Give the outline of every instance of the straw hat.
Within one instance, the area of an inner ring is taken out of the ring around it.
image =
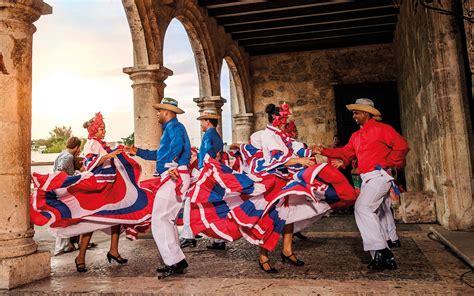
[[[161,103],[157,104],[154,104],[153,107],[158,110],[168,110],[173,112],[177,114],[181,114],[185,113],[183,110],[178,107],[178,103],[177,100],[174,99],[169,97],[166,97],[161,100]]]
[[[354,104],[352,104],[346,105],[346,108],[350,111],[363,111],[371,114],[375,117],[381,117],[381,115],[380,111],[375,108],[374,107],[374,103],[372,100],[365,98],[358,98]]]
[[[204,111],[201,116],[198,117],[197,120],[208,119],[218,119],[222,118],[217,114],[217,112],[213,110],[206,110],[208,111]]]

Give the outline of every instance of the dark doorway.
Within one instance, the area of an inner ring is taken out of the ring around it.
[[[342,144],[346,144],[350,138],[351,134],[359,128],[352,118],[352,113],[347,110],[346,105],[354,103],[357,98],[368,98],[374,101],[375,107],[382,113],[382,122],[389,124],[401,133],[399,102],[396,82],[381,82],[379,83],[370,83],[346,85],[336,85],[334,88],[335,94],[336,110],[337,132]]]

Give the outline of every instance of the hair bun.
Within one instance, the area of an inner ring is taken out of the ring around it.
[[[91,124],[91,121],[86,121],[85,123],[84,121],[83,128],[88,129],[88,128]]]
[[[277,108],[275,104],[271,103],[272,104],[268,104],[265,109],[265,112],[269,114],[275,114],[275,112]]]

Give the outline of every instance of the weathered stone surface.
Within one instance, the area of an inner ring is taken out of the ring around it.
[[[309,144],[317,143],[330,144],[335,133],[336,121],[334,92],[331,84],[347,84],[395,80],[394,58],[390,44],[343,49],[337,49],[251,57],[251,79],[253,83],[252,97],[254,98],[255,130],[262,129],[266,124],[266,117],[263,111],[267,103],[279,103],[285,101],[291,106],[293,113],[292,118],[297,120],[300,137],[303,141]],[[274,90],[273,96],[267,96],[264,90]],[[269,69],[265,72],[259,71],[264,67]]]
[[[465,74],[462,61],[462,43],[459,29],[452,17],[415,7],[407,2],[401,6],[400,16],[394,40],[397,69],[398,87],[401,109],[401,121],[404,134],[411,146],[411,151],[407,157],[406,178],[409,191],[433,191],[436,198],[437,218],[442,225],[450,229],[468,229],[474,226],[474,208],[473,199],[474,185],[472,160],[474,149],[472,132],[468,109],[467,96],[464,80]],[[445,8],[454,12],[457,1],[451,1]]]
[[[37,245],[34,241],[29,217],[30,173],[31,158],[30,154],[31,146],[31,98],[32,76],[32,46],[33,34],[36,29],[33,24],[41,15],[51,13],[51,7],[40,0],[6,0],[0,2],[0,138],[5,145],[0,151],[0,202],[2,206],[0,210],[0,289],[7,289],[45,277],[49,275],[49,253],[35,253]]]
[[[127,68],[123,69],[124,73],[128,74],[133,82],[132,86],[134,93],[134,146],[146,149],[156,149],[159,145],[162,129],[157,117],[156,111],[152,106],[160,101],[164,94],[164,82],[167,77],[173,75],[172,71],[160,65],[151,65],[146,66]],[[156,167],[155,161],[149,161],[136,157],[135,159],[139,162],[142,167],[142,173],[141,178],[146,179],[152,177]]]
[[[42,251],[40,252],[36,252],[32,254],[24,256],[0,260],[0,289],[9,289],[23,285],[44,278],[49,277],[51,272],[50,259],[50,251]]]
[[[237,42],[232,39],[231,35],[226,33],[223,27],[218,25],[215,18],[209,16],[206,9],[202,8],[197,1],[177,0],[163,2],[159,1],[144,1],[122,0],[132,35],[134,51],[134,64],[133,69],[137,69],[164,65],[162,50],[166,31],[170,22],[175,18],[181,22],[186,30],[194,53],[199,80],[199,98],[221,97],[220,81],[222,65],[225,60],[229,68],[230,76],[230,96],[227,103],[231,105],[232,115],[244,115],[252,112],[251,81],[249,77],[249,57],[243,48],[239,47]],[[144,106],[149,106],[149,101],[161,99],[164,89],[163,79],[158,79],[158,83],[152,83],[148,86],[138,87],[144,91],[134,91],[135,102],[145,102],[140,104],[143,108],[135,108],[136,124],[138,117],[153,111],[146,111]],[[159,134],[159,128],[154,125],[150,125],[145,133],[142,128],[136,128],[135,136],[146,138],[148,133],[154,135]],[[256,69],[255,81],[261,81],[264,77],[259,77],[258,73],[268,72],[265,64],[260,69]],[[153,136],[150,141],[138,141],[145,145],[156,147],[156,140]],[[285,71],[284,67],[279,71]]]
[[[432,223],[436,222],[436,201],[433,192],[429,191],[425,191],[423,192],[405,192],[401,194],[400,201],[400,206],[396,208],[395,213],[395,218],[404,222],[405,223]]]
[[[274,94],[275,93],[271,90],[264,90],[262,94],[263,97],[272,97]]]

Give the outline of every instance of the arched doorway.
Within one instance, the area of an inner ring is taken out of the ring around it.
[[[163,58],[165,67],[173,71],[173,75],[167,78],[164,93],[165,97],[171,97],[175,98],[179,101],[179,105],[186,113],[177,118],[185,125],[192,145],[199,146],[201,136],[200,127],[196,120],[199,115],[199,110],[192,99],[199,96],[202,88],[199,75],[196,69],[195,53],[189,40],[187,30],[180,21],[175,18],[169,23],[164,39]]]

